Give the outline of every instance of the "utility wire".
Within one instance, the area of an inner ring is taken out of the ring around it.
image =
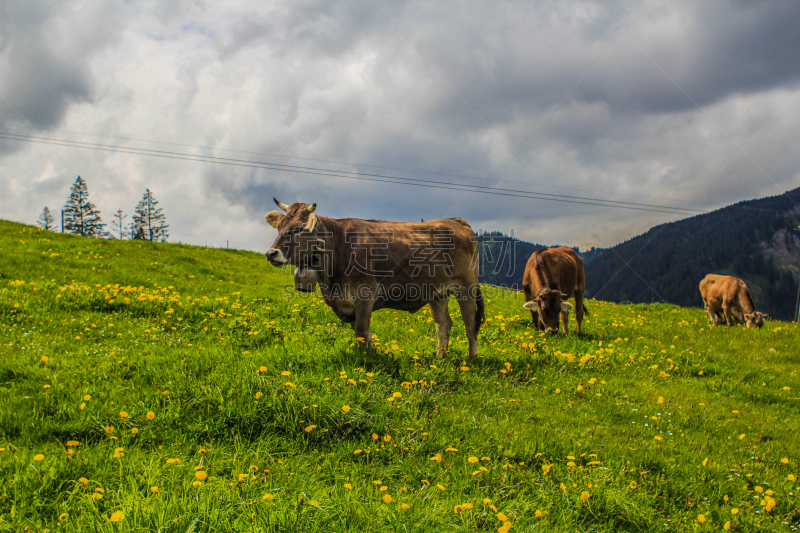
[[[44,144],[55,144],[61,146],[166,158],[254,168],[264,168],[279,171],[284,171],[375,182],[390,183],[448,190],[453,190],[534,199],[548,200],[569,203],[683,215],[707,213],[706,211],[651,204],[599,199],[577,196],[553,194],[450,182],[446,182],[350,171],[342,171],[241,159],[226,158],[161,150],[146,149],[77,141],[63,141],[55,139],[0,132],[0,138],[17,141]]]

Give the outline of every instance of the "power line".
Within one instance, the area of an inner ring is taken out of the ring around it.
[[[0,132],[0,138],[43,144],[56,144],[62,146],[164,158],[255,168],[263,168],[273,170],[308,174],[375,182],[409,185],[438,189],[462,191],[532,199],[537,199],[596,206],[683,215],[707,213],[705,211],[642,203],[599,199],[577,196],[553,194],[450,182],[446,182],[350,171],[341,171],[312,167],[306,167],[241,159],[226,158],[161,150],[146,149],[77,141],[63,141],[55,139]]]
[[[482,180],[483,178],[471,175],[388,166],[374,165],[373,164],[304,157],[293,155],[287,155],[264,152],[240,150],[210,146],[203,146],[181,143],[143,139],[122,136],[106,135],[82,132],[69,132],[62,130],[49,130],[53,132],[63,132],[72,135],[80,135],[162,145],[177,146],[202,150],[209,150],[288,159],[320,162],[341,165],[348,165],[356,167],[365,167],[414,173],[419,174],[436,175],[475,180]],[[592,192],[600,194],[610,194],[622,196],[654,199],[659,197],[645,195],[612,191],[601,191],[587,188],[552,185],[552,189],[570,190]],[[516,183],[535,187],[539,186],[525,181],[495,178],[491,180],[500,183]],[[676,198],[661,198],[663,200],[681,200]]]

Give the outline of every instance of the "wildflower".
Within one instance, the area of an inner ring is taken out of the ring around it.
[[[392,347],[392,350],[397,351],[395,350],[399,350],[399,346],[396,344],[395,343]]]
[[[441,491],[444,491],[446,487],[441,484],[437,484],[437,488]]]
[[[454,453],[459,451],[458,449],[451,447],[449,447],[444,451]]]
[[[389,489],[388,488],[387,486],[384,486],[380,487],[379,491],[381,492],[385,492]]]
[[[378,439],[379,441],[379,436],[377,434],[373,433],[371,436],[373,440],[377,441]]]
[[[631,489],[635,489],[637,486],[637,482],[634,480],[633,482],[632,480],[629,486]]]
[[[157,493],[161,492],[159,488],[160,487],[154,486],[150,488],[150,491],[153,493]]]
[[[785,464],[789,463],[789,459],[787,458],[782,458],[781,461],[784,465]]]
[[[350,412],[351,410],[351,408],[349,406],[345,405],[342,408],[342,410],[346,413]]]
[[[469,367],[465,365],[462,365],[459,370],[462,371],[469,371]]]
[[[317,426],[315,425],[310,425],[305,428],[305,432],[309,433],[310,432],[314,430]]]
[[[140,431],[136,428],[132,428],[131,431],[132,434],[134,435],[138,434],[138,431]]]
[[[84,395],[83,398],[84,401],[89,401],[91,398],[91,396],[87,394],[88,395]]]
[[[658,401],[659,404],[663,404],[664,402],[664,398],[663,396],[659,396],[657,401]]]
[[[192,483],[192,486],[196,487],[200,487],[202,484],[202,482],[198,480],[197,480]]]
[[[149,412],[146,414],[146,418],[149,420],[153,420],[155,418],[155,414],[153,412]]]
[[[34,461],[41,461],[44,459],[44,455],[42,454],[36,454],[33,458]]]
[[[543,516],[543,515],[542,511],[538,510],[536,510],[534,514],[535,516],[535,517],[539,518]]]
[[[436,462],[441,463],[443,455],[442,457],[442,455],[437,453],[437,454],[430,458],[431,461],[435,461]]]
[[[106,433],[110,434],[113,433],[114,429],[114,427],[112,426],[106,426],[104,429]]]
[[[66,520],[67,520],[68,516],[69,516],[68,513],[63,513],[58,516],[58,521],[62,522]]]
[[[128,413],[124,411],[121,411],[119,414],[120,417],[123,418],[128,418]]]
[[[463,505],[462,503],[462,508],[467,510],[471,510],[473,507],[471,503],[464,503]]]
[[[508,520],[507,516],[504,513],[500,512],[502,513],[498,513],[496,516],[499,521],[504,522],[508,521]]]
[[[262,500],[270,500],[274,499],[274,495],[270,494],[271,493],[267,493],[262,496]]]
[[[258,372],[262,373],[267,372],[268,369],[264,366],[260,366],[258,370]]]
[[[591,495],[590,494],[588,491],[583,491],[581,495],[581,500],[583,500],[584,501],[589,499]]]
[[[255,393],[254,397],[257,399],[260,399],[263,395],[263,393],[259,391],[260,392]]]
[[[739,513],[739,509],[738,508],[734,508],[732,509],[731,510],[731,514],[735,515]]]
[[[282,373],[281,371],[281,376],[286,377],[287,377],[292,374],[291,373],[287,371],[283,371]]]
[[[739,440],[743,440],[746,436],[746,434],[742,434],[739,436]]]
[[[383,438],[384,442],[390,442],[392,438],[389,434],[386,434]]]
[[[392,497],[389,495],[387,494],[383,496],[383,502],[387,504],[391,502],[392,501]]]
[[[560,394],[561,390],[557,388],[556,390],[555,388],[555,393],[558,394]]]
[[[109,520],[112,522],[119,522],[123,520],[124,516],[124,514],[120,511],[116,511],[110,515]]]
[[[355,454],[353,455],[358,455],[362,453],[362,450],[360,449],[358,449],[353,452]]]
[[[663,438],[659,436],[655,436],[654,439],[655,440],[659,442],[663,440]]]
[[[345,489],[350,490],[352,490],[352,485],[348,483],[346,483],[343,485]]]
[[[728,521],[724,524],[723,528],[727,531],[731,529],[731,523],[732,522]]]
[[[195,474],[196,479],[200,481],[202,481],[206,480],[207,476],[207,473],[204,471],[197,471]]]
[[[378,486],[382,484],[382,481],[378,480],[374,480],[372,483],[373,485]]]
[[[87,484],[88,486],[89,480],[87,479],[88,478],[82,477],[78,479],[78,483],[79,482],[86,486]]]
[[[469,463],[473,463],[474,464],[479,462],[479,460],[478,458],[473,456],[474,457],[469,457],[468,460]]]
[[[709,461],[709,458],[707,457],[703,460],[702,464],[704,467],[708,465]]]
[[[287,387],[296,388],[296,385],[291,382],[289,382],[287,381],[284,385]]]
[[[699,514],[697,517],[697,521],[701,523],[704,523],[706,520],[706,518],[704,514]]]
[[[404,503],[405,504],[401,504],[401,509],[406,510],[410,508],[410,506],[409,505]]]
[[[248,478],[248,474],[239,474],[237,477],[237,481],[240,483],[246,482]]]
[[[795,481],[796,478],[795,477],[793,474],[789,474],[787,477],[788,480],[791,481]]]
[[[492,504],[492,500],[488,498],[484,498],[482,501],[482,503],[486,505],[490,505]]]

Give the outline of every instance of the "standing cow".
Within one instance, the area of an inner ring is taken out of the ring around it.
[[[699,287],[703,300],[705,309],[710,321],[714,325],[720,325],[723,315],[728,326],[733,326],[733,317],[745,322],[748,328],[753,327],[760,329],[763,325],[763,313],[755,311],[755,307],[748,287],[742,280],[735,277],[712,274],[708,274],[700,283]]]
[[[274,199],[283,212],[271,211],[265,215],[267,222],[279,230],[279,235],[266,255],[272,266],[294,265],[302,269],[298,276],[306,284],[311,270],[326,303],[340,319],[354,327],[356,337],[362,339],[371,348],[370,320],[372,312],[384,308],[414,312],[428,304],[436,326],[438,346],[437,355],[442,357],[448,348],[452,322],[448,309],[449,295],[455,295],[459,303],[468,341],[470,360],[477,356],[477,336],[484,319],[484,302],[478,283],[477,238],[471,227],[462,218],[449,218],[420,223],[391,222],[348,218],[335,220],[315,214],[316,204],[297,203],[286,205]]]
[[[566,335],[568,324],[568,311],[574,307],[566,300],[574,294],[577,325],[577,333],[581,334],[581,325],[584,313],[588,313],[584,305],[585,282],[583,260],[573,249],[566,247],[540,249],[533,253],[527,263],[523,279],[523,286],[526,302],[523,307],[530,310],[533,323],[541,330],[548,330],[555,334],[559,328],[559,315],[563,324],[563,330]]]

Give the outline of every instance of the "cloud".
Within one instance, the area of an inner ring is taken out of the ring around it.
[[[323,216],[411,220],[461,215],[477,228],[508,231],[533,242],[608,246],[676,217],[668,214],[347,179],[319,174],[325,170],[343,170],[580,198],[707,209],[745,198],[773,194],[800,185],[799,157],[792,144],[800,132],[799,78],[800,5],[794,2],[717,0],[705,2],[398,2],[380,6],[358,0],[331,3],[319,1],[258,3],[244,0],[219,3],[28,4],[0,6],[0,93],[25,119],[0,102],[0,130],[31,133],[26,122],[40,135],[59,138],[78,128],[71,138],[92,142],[312,167],[308,172],[289,172],[61,147],[48,156],[50,147],[0,140],[0,201],[1,217],[33,222],[44,205],[59,208],[77,174],[84,176],[107,219],[118,207],[130,213],[147,187],[161,201],[176,240],[264,249],[275,235],[262,219],[276,195],[281,201],[317,202]]]

